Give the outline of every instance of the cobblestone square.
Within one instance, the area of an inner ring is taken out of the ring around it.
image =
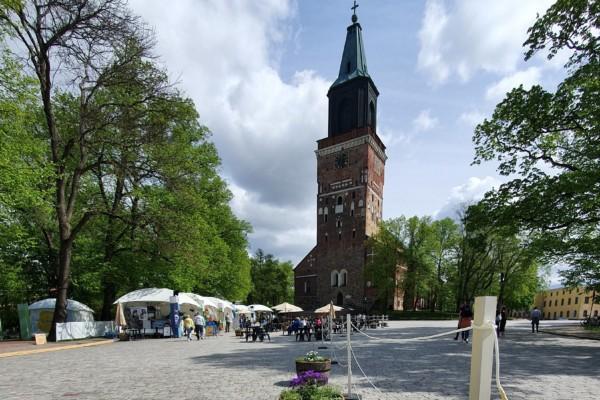
[[[150,339],[0,359],[0,399],[159,399],[163,398],[219,400],[232,399],[274,399],[294,375],[294,358],[314,349],[327,356],[333,348],[317,349],[323,344],[314,342],[295,342],[294,338],[274,333],[271,342],[246,343],[230,334],[187,343],[184,339]],[[450,336],[421,342],[399,343],[378,343],[356,333],[352,337],[354,349],[361,366],[384,395],[378,394],[362,376],[357,367],[353,366],[355,389],[367,399],[467,399],[471,345],[456,341]],[[558,336],[544,333],[531,334],[527,321],[509,321],[506,336],[500,343],[502,383],[510,400],[596,399],[600,380],[600,341]],[[390,327],[367,331],[373,336],[389,338],[405,338],[429,335],[455,329],[455,321],[390,322]],[[339,364],[332,367],[331,383],[343,388],[346,382],[346,369]],[[338,351],[336,355],[342,365],[346,362],[345,351]],[[337,336],[335,344],[340,345],[345,338]],[[492,398],[498,398],[494,389]]]

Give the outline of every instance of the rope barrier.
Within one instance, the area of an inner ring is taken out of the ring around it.
[[[367,334],[357,329],[359,333],[371,339],[376,340],[383,342],[409,342],[414,341],[427,340],[448,335],[454,334],[473,329],[473,327],[469,327],[465,328],[462,328],[433,335],[413,338],[402,338],[390,339],[374,337]],[[357,327],[353,325],[355,328]]]
[[[381,391],[371,380],[366,374],[360,364],[352,347],[350,347],[351,353],[353,357],[354,361],[361,372],[362,374],[368,382],[376,391],[377,392],[385,398],[390,398],[387,394]]]
[[[496,332],[497,327],[493,321],[487,321],[481,325],[475,325],[466,328],[462,328],[433,335],[413,338],[401,339],[387,339],[374,337],[363,332],[353,324],[350,325],[357,330],[356,331],[370,339],[375,340],[381,343],[399,343],[433,339],[439,337],[453,334],[457,334],[464,331],[473,330],[491,330],[494,337],[494,346],[495,376],[496,386],[501,400],[508,400],[506,393],[501,384],[500,379],[499,341]],[[377,388],[363,370],[359,363],[351,345],[350,347],[351,353],[356,364],[363,375],[374,389],[383,396],[387,395]]]

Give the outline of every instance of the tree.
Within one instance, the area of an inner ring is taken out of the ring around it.
[[[398,268],[403,262],[404,243],[401,243],[399,229],[400,225],[399,220],[395,219],[394,220],[382,221],[376,234],[370,237],[368,243],[368,248],[370,252],[365,271],[366,280],[371,282],[377,293],[378,301],[382,306],[384,310],[388,310],[390,305],[390,298],[402,282],[396,281],[396,273]]]
[[[290,261],[282,262],[277,259],[271,254],[265,254],[262,249],[258,249],[255,255],[251,260],[252,289],[248,295],[248,303],[258,303],[273,306],[283,302],[291,302],[293,298],[293,266]]]
[[[564,274],[568,285],[584,284],[593,289],[600,290],[600,102],[600,43],[598,36],[600,21],[600,0],[559,0],[528,30],[529,36],[524,45],[527,49],[525,59],[529,59],[546,48],[550,59],[562,51],[571,53],[566,67],[567,76],[553,93],[537,85],[526,91],[522,86],[511,91],[496,108],[491,118],[477,126],[473,139],[476,146],[475,163],[496,159],[500,162],[498,169],[502,175],[519,175],[488,194],[482,204],[486,207],[494,225],[515,225],[549,261],[564,261],[574,266]]]
[[[459,239],[458,225],[450,218],[445,219],[433,221],[431,228],[431,242],[429,255],[435,268],[434,280],[430,283],[431,287],[430,307],[431,311],[440,310],[444,310],[447,305],[450,293],[448,284],[456,261],[456,249]]]

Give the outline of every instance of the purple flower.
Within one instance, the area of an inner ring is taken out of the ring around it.
[[[309,370],[301,373],[296,377],[291,380],[289,386],[294,387],[308,385],[325,385],[328,381],[328,376],[319,372],[311,370]]]

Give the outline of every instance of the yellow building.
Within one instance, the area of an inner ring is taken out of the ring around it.
[[[541,292],[536,295],[534,305],[540,309],[544,319],[582,319],[589,316],[598,316],[600,308],[599,304],[593,305],[593,293],[582,288],[575,288],[571,289],[565,288],[559,288],[555,289],[551,289]]]

